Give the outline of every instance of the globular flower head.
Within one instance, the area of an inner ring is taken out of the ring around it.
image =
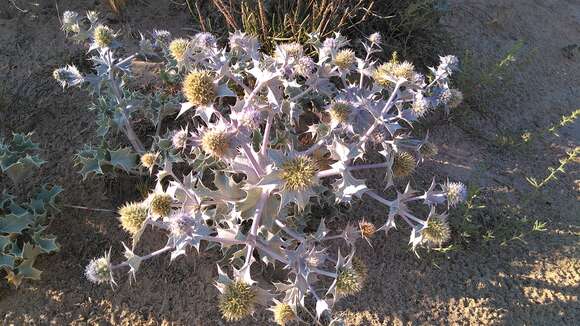
[[[440,215],[436,214],[432,214],[428,219],[425,228],[423,228],[421,232],[422,238],[422,242],[428,245],[440,245],[446,242],[450,239],[451,232],[445,216]]]
[[[111,266],[110,259],[110,255],[107,253],[105,256],[91,260],[89,264],[85,267],[85,275],[90,282],[97,284],[101,284],[107,282],[114,283]]]
[[[458,107],[463,101],[463,93],[460,91],[456,89],[447,89],[441,96],[441,101],[445,104],[450,108],[452,109]]]
[[[459,69],[459,60],[456,56],[452,55],[446,55],[448,56],[440,57],[440,65],[439,65],[436,73],[440,75],[444,73],[450,74],[454,71],[460,70]]]
[[[152,35],[152,36],[155,41],[156,46],[166,45],[169,44],[171,38],[171,34],[169,31],[163,30],[153,30]]]
[[[356,264],[354,260],[351,267],[345,266],[338,270],[338,275],[336,281],[336,288],[337,294],[342,296],[351,295],[360,292],[363,287],[366,280],[367,275],[367,271],[366,267],[362,261],[358,261]]]
[[[287,57],[292,59],[297,60],[303,56],[303,49],[302,45],[296,42],[291,42],[293,43],[286,43],[278,45],[275,52],[275,57],[278,58],[283,58]]]
[[[234,50],[241,50],[245,49],[248,43],[248,36],[244,33],[240,31],[235,31],[234,33],[230,33],[229,38],[229,44],[231,49]]]
[[[337,125],[343,123],[347,123],[349,119],[350,114],[352,110],[351,106],[348,102],[344,101],[334,101],[330,106],[328,110],[329,116],[330,114],[331,121],[333,125]]]
[[[213,156],[218,158],[222,158],[226,156],[231,150],[231,139],[232,135],[225,130],[215,129],[208,129],[202,134],[201,139],[201,148],[207,153]]]
[[[187,75],[183,83],[183,92],[188,102],[195,106],[205,105],[209,105],[213,103],[217,95],[217,90],[212,73],[205,70],[194,70]]]
[[[354,65],[356,61],[356,57],[354,52],[350,49],[341,49],[336,55],[333,62],[339,69],[343,70],[347,70],[352,66]]]
[[[413,81],[415,76],[415,69],[414,65],[406,61],[400,63],[392,59],[391,61],[384,63],[378,67],[376,69],[373,73],[373,77],[378,84],[384,87],[386,87],[398,81],[402,80]]]
[[[62,22],[62,29],[66,32],[72,32],[73,30],[73,26],[77,25],[79,15],[77,12],[71,11],[66,11],[63,13]]]
[[[99,18],[99,13],[96,11],[87,11],[86,15],[88,20],[93,24],[97,22]]]
[[[63,88],[77,85],[81,85],[84,81],[84,78],[76,67],[70,64],[68,67],[55,69],[53,72],[53,78],[61,84]]]
[[[281,167],[281,178],[284,182],[283,189],[291,191],[303,191],[309,188],[315,184],[317,168],[316,163],[310,158],[306,156],[298,156],[298,157],[285,161]]]
[[[195,35],[193,41],[194,39],[194,42],[197,47],[206,49],[215,47],[217,43],[217,41],[214,35],[210,33],[206,32],[200,32]]]
[[[444,187],[444,191],[445,191],[447,195],[447,199],[449,206],[453,207],[462,202],[466,200],[467,196],[467,188],[463,183],[459,182],[447,182]]]
[[[412,154],[408,152],[396,152],[394,158],[392,169],[394,177],[405,177],[410,175],[414,170],[417,163],[416,160]]]
[[[416,92],[415,97],[410,109],[414,116],[418,118],[422,117],[428,112],[431,107],[431,103],[424,96],[421,92]]]
[[[187,214],[178,214],[174,215],[169,218],[169,227],[172,234],[179,237],[180,236],[186,235],[190,232],[195,221],[194,218]]]
[[[118,214],[120,215],[119,219],[121,223],[122,228],[128,232],[132,235],[134,235],[140,231],[148,215],[148,211],[146,206],[141,203],[127,203],[119,209]]]
[[[188,51],[190,45],[190,41],[186,39],[182,38],[178,38],[174,40],[169,44],[169,52],[174,59],[178,62],[182,62],[186,60],[187,59]]]
[[[238,321],[250,315],[254,312],[258,299],[258,292],[249,284],[240,280],[235,280],[226,285],[224,290],[219,299],[219,308],[224,318],[228,321]]]
[[[160,154],[156,153],[149,152],[144,154],[140,157],[140,161],[141,165],[145,167],[145,168],[152,169],[155,165],[159,155]]]
[[[438,149],[436,145],[430,142],[425,142],[419,147],[419,151],[422,156],[425,157],[429,158],[434,156],[437,155],[438,151]]]
[[[279,301],[276,305],[271,308],[272,311],[274,315],[274,320],[277,324],[281,326],[285,326],[287,323],[296,319],[296,315],[292,308],[289,304],[280,302]]]
[[[172,144],[175,149],[183,149],[187,146],[187,142],[189,137],[188,131],[186,129],[182,129],[176,132],[175,132],[173,136],[172,137]]]
[[[99,25],[94,29],[93,34],[93,38],[96,45],[102,48],[109,47],[112,43],[114,41],[115,35],[112,29],[107,26],[103,25]]]
[[[363,220],[359,222],[359,226],[360,232],[363,237],[368,239],[369,238],[373,237],[376,232],[376,228],[374,224],[365,220]]]
[[[154,47],[152,42],[148,39],[144,37],[144,35],[140,34],[141,38],[139,42],[139,46],[141,53],[142,53],[147,56],[155,54],[154,53]]]
[[[149,202],[149,207],[151,215],[157,218],[162,217],[169,216],[171,212],[173,201],[172,196],[165,193],[157,192],[150,195]]]
[[[382,42],[382,38],[380,33],[378,32],[374,32],[376,33],[371,34],[368,39],[373,44],[380,45]]]
[[[307,78],[311,76],[314,73],[316,65],[312,59],[313,58],[311,58],[307,56],[302,56],[294,66],[294,69],[297,74]]]
[[[258,127],[262,121],[262,112],[254,106],[250,106],[245,108],[240,111],[232,112],[230,116],[231,119],[237,121],[239,125],[244,126],[251,129],[254,129]]]

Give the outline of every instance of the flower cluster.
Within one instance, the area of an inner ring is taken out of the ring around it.
[[[114,272],[126,267],[134,277],[142,261],[170,251],[172,260],[185,253],[188,247],[221,248],[229,263],[218,267],[219,310],[227,321],[236,321],[251,315],[261,306],[270,306],[275,322],[281,325],[298,318],[299,309],[309,309],[308,296],[314,299],[317,319],[326,314],[338,299],[362,291],[368,273],[367,266],[354,254],[358,239],[372,242],[377,232],[391,230],[398,223],[407,223],[411,230],[410,243],[412,247],[441,245],[450,239],[450,228],[446,219],[447,210],[465,199],[466,187],[458,182],[432,183],[428,190],[420,192],[404,184],[422,161],[437,154],[437,148],[431,140],[414,137],[412,125],[430,112],[455,108],[461,102],[461,92],[450,87],[450,75],[459,69],[455,56],[442,57],[440,65],[430,69],[430,76],[422,75],[412,63],[394,58],[380,65],[373,55],[380,50],[381,36],[375,32],[364,45],[362,56],[340,33],[323,41],[313,34],[307,44],[289,43],[279,44],[271,55],[261,52],[257,39],[241,32],[231,33],[228,45],[220,46],[212,34],[200,33],[190,38],[171,38],[168,32],[156,31],[141,40],[142,53],[126,58],[116,58],[113,30],[96,26],[88,40],[95,52],[98,77],[112,84],[111,101],[124,104],[124,84],[115,83],[125,72],[124,65],[138,57],[163,63],[164,80],[182,90],[173,96],[182,103],[170,114],[157,114],[157,133],[149,151],[145,151],[132,127],[134,110],[126,106],[118,121],[140,159],[140,167],[155,177],[156,186],[142,202],[125,204],[119,211],[121,226],[133,237],[133,248],[125,247],[127,260],[117,265],[111,264],[108,256],[92,261],[87,268],[87,277],[94,282],[114,281]],[[362,220],[337,231],[328,231],[324,218],[314,221],[300,213],[329,198],[335,203],[374,202],[384,207],[385,217],[379,220]],[[165,230],[169,239],[166,246],[154,252],[142,255],[135,254],[135,246],[147,226]],[[251,265],[270,263],[288,273],[288,281],[265,288],[252,279]],[[71,66],[54,74],[63,86],[92,86],[91,76],[82,76]],[[371,189],[363,177],[378,172],[385,178],[386,189]],[[75,33],[70,24],[79,20],[79,16],[66,13],[64,31]],[[163,117],[175,116],[179,128],[162,127]],[[344,255],[338,250],[336,242],[343,240],[350,250]],[[426,217],[415,211],[430,211]],[[317,222],[317,230],[306,227]],[[423,204],[427,209],[414,209]]]

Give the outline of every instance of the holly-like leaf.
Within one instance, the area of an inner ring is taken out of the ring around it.
[[[12,213],[0,217],[0,233],[15,233],[20,234],[24,230],[30,227],[30,226],[34,221],[34,216],[29,213],[26,213],[18,215]]]
[[[109,151],[110,155],[110,162],[114,167],[122,169],[126,171],[130,171],[137,166],[138,155],[132,151],[128,148],[121,148],[114,151]]]
[[[4,252],[4,251],[8,245],[12,244],[13,240],[8,236],[1,236],[0,234],[0,253]]]
[[[56,237],[48,238],[43,238],[38,235],[34,240],[36,244],[44,253],[48,253],[55,252],[59,250],[59,246],[56,241]]]
[[[31,175],[35,168],[37,168],[45,162],[38,157],[34,156],[27,155],[27,156],[19,159],[18,161],[3,169],[3,172],[11,178],[14,183],[19,183],[23,180]]]
[[[0,252],[0,268],[7,268],[10,270],[14,268],[14,265],[15,259],[13,256],[2,254]]]

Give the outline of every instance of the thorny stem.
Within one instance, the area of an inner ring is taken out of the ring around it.
[[[260,150],[260,155],[263,156],[265,155],[269,141],[269,137],[271,129],[273,122],[274,114],[271,110],[271,112],[269,112],[264,132],[262,143]]]
[[[255,212],[248,238],[255,243],[256,247],[258,244],[257,237],[257,233],[260,223],[262,212],[268,198],[269,194],[267,191],[263,190],[261,194],[255,210]],[[248,244],[248,248],[246,254],[245,266],[251,262],[252,253],[253,255],[254,245],[252,244]]]
[[[245,108],[247,108],[250,104],[255,96],[257,96],[257,95],[266,83],[262,82],[259,82],[255,87],[254,89],[245,100],[246,100],[244,107]]]
[[[200,236],[200,239],[208,241],[216,242],[224,244],[246,244],[246,242],[241,240],[232,239],[228,239],[215,236]],[[162,254],[175,248],[175,246],[169,245],[148,254],[140,257],[142,261],[155,257]],[[129,265],[126,261],[116,265],[111,265],[111,270],[115,270]]]
[[[156,251],[150,253],[144,256],[140,257],[142,261],[145,260],[155,257],[168,251],[173,249],[175,247],[171,246],[166,246]],[[115,265],[111,265],[111,270],[115,270],[124,267],[129,266],[128,262],[122,262],[122,263]]]
[[[333,278],[337,278],[338,275],[335,273],[318,269],[319,268],[312,268],[311,271],[317,274],[327,276]]]
[[[365,164],[346,167],[348,171],[353,171],[367,169],[381,168],[388,167],[389,164],[387,162],[383,162],[381,163]],[[317,173],[317,178],[322,178],[337,175],[341,173],[341,172],[335,169],[326,169],[328,170],[324,170]]]
[[[293,97],[292,96],[289,100],[289,102],[295,102],[300,98],[305,95],[312,90],[312,86],[308,86],[306,89]]]
[[[359,87],[359,88],[363,88],[364,75],[361,70],[359,73],[360,74]],[[365,58],[365,63],[368,62],[370,57],[371,51],[368,51]],[[374,45],[373,43],[371,46],[371,50]]]
[[[289,260],[275,252],[268,246],[260,242],[256,242],[256,247],[264,252],[269,256],[281,262],[287,264]]]
[[[125,111],[125,108],[120,108],[121,113],[123,117],[124,123],[123,129],[125,132],[130,142],[137,153],[142,154],[145,152],[144,147],[136,134],[133,129],[130,121]],[[109,67],[109,77],[111,88],[118,104],[121,104],[123,100],[122,94],[119,85],[115,76],[113,67]]]
[[[253,91],[251,89],[236,77],[232,74],[232,73],[229,69],[224,72],[224,76],[228,77],[231,80],[235,82],[238,86],[242,87],[247,94],[249,94]]]
[[[364,193],[365,194],[372,198],[389,207],[391,207],[394,205],[394,201],[390,201],[384,198],[377,194],[373,191],[369,190]]]
[[[295,231],[288,227],[282,222],[278,220],[276,220],[276,224],[284,231],[293,238],[301,242],[305,242],[306,240],[303,236],[299,234]]]
[[[176,182],[180,185],[182,189],[190,199],[191,199],[198,205],[200,204],[198,200],[195,195],[190,192],[190,191],[175,174],[171,171],[169,174],[175,181]]]
[[[63,207],[86,210],[90,211],[107,212],[117,212],[114,210],[108,209],[92,208],[83,206],[73,205],[61,204],[62,208]]]
[[[381,163],[365,164],[361,165],[357,165],[348,167],[348,170],[351,171],[361,170],[366,169],[381,168],[388,167],[389,165],[387,162],[383,162]]]
[[[318,178],[322,178],[336,175],[341,174],[341,171],[334,169],[328,169],[318,172],[317,171],[316,177]]]
[[[325,241],[338,239],[342,239],[344,235],[340,234],[339,235],[329,236],[323,238],[319,241]]]
[[[404,82],[400,81],[396,83],[395,87],[388,100],[381,112],[381,115],[384,115],[390,108],[393,102],[397,96],[398,94],[399,89],[402,85],[403,83]],[[360,140],[360,142],[364,144],[366,141],[374,131],[381,123],[379,121],[375,120],[375,121],[371,126],[369,129]]]
[[[243,144],[241,147],[243,152],[250,162],[253,169],[255,173],[259,176],[263,175],[264,173],[261,166],[254,155],[252,149],[247,145],[249,144]]]
[[[311,154],[319,148],[325,143],[325,140],[323,139],[321,140],[320,140],[316,143],[310,147],[306,150],[300,153],[300,155],[309,155]]]

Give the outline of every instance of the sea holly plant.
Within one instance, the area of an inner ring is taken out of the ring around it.
[[[110,252],[91,261],[86,269],[86,277],[93,282],[113,284],[121,271],[128,271],[132,280],[145,260],[169,252],[171,261],[188,252],[190,246],[198,250],[221,250],[223,257],[218,264],[216,286],[220,294],[218,308],[227,321],[236,321],[248,317],[263,306],[272,311],[275,322],[281,325],[303,318],[326,319],[336,301],[363,290],[368,269],[356,253],[357,244],[371,242],[378,231],[386,232],[403,223],[410,227],[410,247],[441,245],[449,239],[451,231],[445,213],[466,198],[466,187],[460,182],[434,180],[426,191],[414,190],[407,179],[423,160],[437,153],[437,148],[429,138],[414,136],[413,124],[433,111],[454,109],[461,102],[461,92],[451,88],[450,76],[460,67],[455,56],[443,56],[439,65],[429,69],[429,77],[419,73],[411,62],[401,61],[395,54],[389,62],[379,63],[373,56],[381,50],[381,35],[373,34],[363,43],[361,56],[340,33],[324,40],[312,33],[307,44],[280,43],[272,54],[261,52],[257,39],[238,31],[231,34],[226,45],[220,45],[212,34],[199,33],[190,38],[171,38],[169,32],[155,31],[149,36],[142,36],[140,57],[162,64],[159,79],[170,85],[180,84],[181,88],[170,101],[181,103],[174,119],[158,120],[157,133],[149,150],[142,153],[135,138],[133,149],[140,157],[140,165],[156,179],[156,185],[142,201],[126,203],[118,212],[120,225],[131,237],[130,245],[124,244],[125,260],[117,264],[112,262]],[[332,224],[347,225],[341,230],[329,230],[326,222],[334,216],[314,216],[315,207],[339,203],[347,206],[353,203],[380,205],[383,215],[375,220],[339,221]],[[168,238],[166,246],[149,253],[140,253],[138,245],[146,228],[164,230]],[[131,78],[130,71],[112,64],[102,68],[108,74],[98,74],[99,83],[125,94],[129,93],[124,82],[111,86],[110,81]],[[288,277],[283,283],[256,279],[255,270],[258,265],[271,265],[285,272]],[[117,48],[111,45],[98,47],[96,28],[90,27],[86,37],[101,63],[103,56],[112,58]],[[115,105],[115,110],[124,110],[117,125],[123,132],[136,125],[127,106]],[[373,190],[366,179],[372,172],[384,177],[384,186]],[[72,78],[74,84],[96,89],[86,76]],[[69,34],[84,29],[64,27]],[[129,65],[131,59],[111,59],[120,62]],[[79,15],[66,13],[77,21]]]
[[[33,267],[38,255],[56,252],[58,248],[55,237],[44,233],[57,209],[55,203],[55,199],[62,189],[57,186],[43,185],[31,198],[28,202],[24,203],[4,189],[0,195],[0,267],[6,274],[6,281],[17,288],[24,279],[40,280],[41,271]],[[11,142],[0,139],[0,177],[7,176],[17,185],[25,180],[38,167],[45,162],[38,155],[39,148],[37,144],[31,141],[31,134],[14,134]]]

